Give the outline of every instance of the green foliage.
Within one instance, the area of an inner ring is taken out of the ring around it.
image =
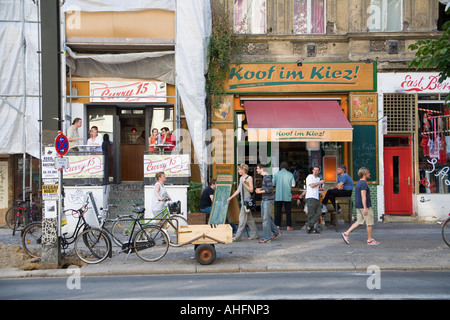
[[[443,34],[437,39],[418,40],[415,44],[411,44],[408,48],[413,51],[417,50],[415,55],[415,59],[411,60],[408,64],[409,67],[415,67],[418,69],[435,69],[439,72],[440,76],[439,82],[442,83],[446,78],[450,77],[450,21],[447,21],[443,26]],[[446,100],[450,100],[450,93],[446,96]]]
[[[189,182],[188,193],[187,191],[188,210],[191,212],[200,212],[200,207],[199,209],[200,204],[200,200],[202,189],[202,184],[200,183],[193,182]]]
[[[218,105],[221,97],[225,94],[224,84],[229,72],[229,65],[240,53],[246,41],[246,36],[236,36],[233,29],[232,18],[222,5],[215,1],[211,2],[212,10],[212,33],[209,42],[208,52],[209,66],[206,82],[206,92],[209,99],[214,107]]]

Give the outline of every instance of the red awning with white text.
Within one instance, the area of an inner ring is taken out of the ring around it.
[[[323,141],[348,142],[352,141],[353,133],[353,129],[346,117],[338,102],[334,100],[250,100],[244,102],[246,116],[248,127],[248,141],[290,141],[294,142]]]

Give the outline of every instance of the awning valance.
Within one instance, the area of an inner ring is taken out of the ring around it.
[[[322,141],[348,142],[352,141],[353,133],[353,129],[337,101],[331,100],[280,100],[276,101],[268,100],[259,100],[253,101],[244,101],[245,110],[248,126],[248,141],[289,141],[293,142]]]

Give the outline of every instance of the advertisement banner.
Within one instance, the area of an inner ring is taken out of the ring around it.
[[[79,155],[77,156],[68,156],[69,162],[69,167],[63,170],[63,178],[68,178],[72,179],[81,178],[103,178],[103,155]]]
[[[167,154],[163,155],[157,154],[153,154],[149,155],[144,155],[144,178],[153,178],[157,172],[164,172],[167,177],[190,177],[190,154]]]

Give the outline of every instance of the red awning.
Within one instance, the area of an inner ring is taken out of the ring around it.
[[[352,141],[352,128],[340,106],[337,101],[330,100],[252,100],[244,102],[248,126],[248,133],[249,141]]]

